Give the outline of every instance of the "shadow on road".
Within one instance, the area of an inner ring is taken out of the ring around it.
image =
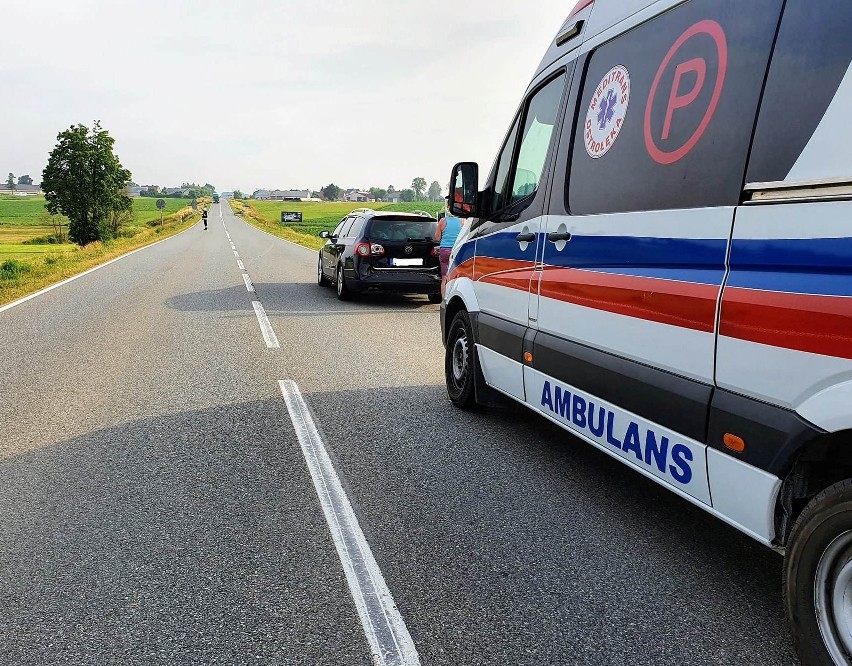
[[[478,664],[794,664],[780,603],[781,558],[724,524],[520,407],[467,413],[451,408],[441,385],[306,394],[381,568],[426,664]],[[261,663],[369,664],[344,580],[284,405],[277,398],[153,418],[97,432],[0,462],[0,577],[4,611],[0,616],[0,663],[243,663],[250,653]]]
[[[425,296],[415,295],[368,293],[358,295],[352,301],[344,302],[338,300],[333,290],[311,284],[285,283],[254,283],[256,294],[249,293],[242,284],[230,288],[181,294],[167,299],[165,305],[171,309],[187,312],[210,311],[252,311],[251,301],[259,298],[267,312],[279,314],[297,313],[301,315],[322,314],[362,314],[376,309],[391,312],[438,312],[440,306],[430,304]]]

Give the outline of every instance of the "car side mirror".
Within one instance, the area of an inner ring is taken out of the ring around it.
[[[449,210],[451,215],[462,218],[479,217],[479,211],[478,200],[479,196],[478,175],[478,163],[465,162],[454,165],[450,181],[449,204]]]
[[[324,239],[328,239],[331,235],[329,231],[325,230],[324,230],[319,233],[319,237]]]

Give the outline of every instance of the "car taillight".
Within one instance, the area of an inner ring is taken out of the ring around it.
[[[372,244],[371,246],[371,250],[372,254],[377,255],[383,255],[385,254],[385,250],[383,246],[379,244]]]
[[[433,247],[430,254],[431,254],[431,256],[435,257],[439,256],[439,247],[437,246],[435,247]]]
[[[358,256],[365,257],[370,256],[371,252],[371,247],[369,243],[358,243],[355,248],[355,252]]]

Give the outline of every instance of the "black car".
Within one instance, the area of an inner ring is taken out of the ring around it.
[[[378,212],[368,209],[355,210],[341,221],[333,232],[324,231],[318,234],[328,242],[319,250],[318,269],[318,283],[323,286],[335,284],[339,300],[346,300],[356,293],[371,291],[426,294],[432,304],[441,302],[441,279],[437,242],[433,240],[437,229],[437,221],[426,213],[404,213]]]

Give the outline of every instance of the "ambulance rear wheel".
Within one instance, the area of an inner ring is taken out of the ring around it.
[[[783,582],[786,615],[791,626],[795,647],[804,666],[852,666],[852,480],[845,480],[831,486],[814,497],[805,508],[794,525],[787,548]]]
[[[464,309],[455,315],[448,332],[445,356],[445,377],[448,394],[451,401],[458,407],[465,409],[472,409],[476,406],[475,395],[475,380],[477,369],[477,359],[473,339],[472,328],[469,315]]]

